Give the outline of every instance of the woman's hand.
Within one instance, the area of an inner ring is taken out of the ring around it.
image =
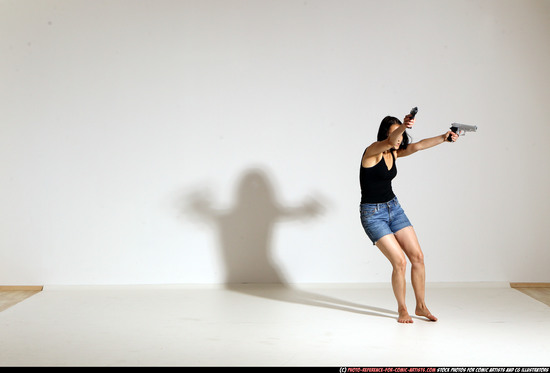
[[[445,140],[446,142],[450,135],[451,137],[451,142],[456,142],[458,139],[459,137],[460,136],[452,131],[448,131],[444,136],[444,142]]]
[[[407,127],[405,128],[411,129],[413,126],[415,122],[415,119],[410,117],[412,116],[409,114],[404,118],[404,122],[403,124]]]

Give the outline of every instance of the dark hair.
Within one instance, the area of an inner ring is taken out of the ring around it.
[[[382,121],[380,125],[377,137],[377,141],[382,141],[388,138],[389,132],[390,127],[395,124],[401,125],[402,123],[398,118],[390,116],[386,116]],[[399,149],[406,149],[410,142],[410,137],[406,131],[403,134],[403,139],[400,145]]]

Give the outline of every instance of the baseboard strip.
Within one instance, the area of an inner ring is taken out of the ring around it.
[[[509,285],[513,288],[550,288],[550,283],[534,283],[514,282]]]
[[[19,285],[13,286],[4,286],[0,285],[0,291],[41,291],[43,290],[43,286],[17,286]]]

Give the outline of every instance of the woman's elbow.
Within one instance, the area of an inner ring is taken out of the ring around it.
[[[403,156],[406,156],[411,155],[419,151],[420,150],[422,150],[422,147],[417,144],[411,144],[404,148],[403,151]]]

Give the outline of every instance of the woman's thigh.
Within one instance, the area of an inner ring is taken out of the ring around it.
[[[409,226],[400,230],[395,233],[395,237],[400,246],[407,256],[412,263],[423,261],[423,253],[420,246],[415,230],[412,226]]]
[[[387,258],[391,262],[392,266],[406,266],[406,261],[405,256],[402,248],[400,244],[396,238],[394,234],[388,234],[379,239],[376,243],[376,245],[380,250]]]

